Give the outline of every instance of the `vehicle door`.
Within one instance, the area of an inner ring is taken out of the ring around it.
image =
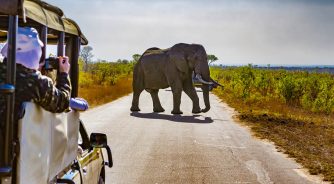
[[[104,166],[102,151],[100,148],[92,148],[90,145],[90,141],[86,130],[82,122],[80,122],[80,131],[81,143],[79,142],[80,147],[78,151],[78,160],[80,167],[81,174],[83,183],[86,184],[91,184],[98,183],[102,169]]]

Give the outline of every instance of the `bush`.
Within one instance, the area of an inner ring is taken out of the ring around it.
[[[257,102],[269,99],[270,98],[276,101],[280,101],[283,103],[315,112],[321,112],[330,113],[334,112],[334,76],[330,74],[311,73],[298,71],[291,72],[282,70],[257,69],[250,66],[222,68],[214,67],[211,68],[211,74],[213,78],[223,84],[225,88],[222,90],[218,90],[217,93],[231,93],[236,98],[240,98],[245,102]]]
[[[83,61],[79,59],[79,96],[87,100],[91,106],[99,105],[105,103],[109,102],[129,93],[132,91],[132,76],[131,76],[134,64],[134,62],[110,62],[102,61],[89,63],[85,66]]]
[[[79,61],[79,67],[80,71],[79,76],[79,83],[80,87],[88,87],[94,85],[104,85],[106,86],[111,85],[115,85],[117,81],[121,78],[123,78],[131,74],[133,69],[134,63],[116,62],[110,62],[102,61],[90,63],[88,63],[87,67],[87,71],[83,71],[83,61]]]

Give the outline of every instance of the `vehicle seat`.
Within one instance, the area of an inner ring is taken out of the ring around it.
[[[19,122],[19,128],[18,132],[20,145],[20,153],[18,158],[17,173],[17,184],[30,183],[47,183],[51,180],[66,167],[68,166],[76,159],[78,147],[79,117],[79,112],[71,111],[67,113],[52,113],[45,110],[41,107],[31,102],[25,103],[25,113],[23,117]]]

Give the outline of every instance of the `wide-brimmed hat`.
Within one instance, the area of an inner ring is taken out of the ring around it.
[[[39,62],[42,54],[41,46],[42,48],[44,46],[43,42],[39,39],[38,31],[34,28],[28,27],[19,27],[18,29],[16,51],[16,63],[21,64],[24,66],[28,68],[37,70],[39,66]],[[2,47],[1,54],[5,57],[7,57],[8,46],[7,42],[3,48]]]

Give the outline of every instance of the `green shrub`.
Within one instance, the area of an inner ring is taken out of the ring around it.
[[[134,64],[133,62],[129,63],[130,62],[108,62],[104,61],[96,62],[89,63],[87,66],[87,71],[83,71],[83,62],[79,60],[79,70],[80,68],[79,77],[79,83],[80,87],[87,87],[95,85],[103,85],[101,86],[115,85],[117,81],[121,78],[122,78],[131,74],[133,69]]]
[[[268,101],[270,98],[274,100],[315,112],[321,112],[330,113],[334,112],[334,76],[331,74],[311,73],[298,71],[290,72],[292,71],[261,69],[253,68],[252,65],[241,67],[231,67],[225,68],[211,67],[211,75],[213,79],[218,80],[218,82],[224,85],[224,90],[218,90],[218,93],[231,93],[235,98],[239,98],[248,103],[257,103],[263,101]]]

